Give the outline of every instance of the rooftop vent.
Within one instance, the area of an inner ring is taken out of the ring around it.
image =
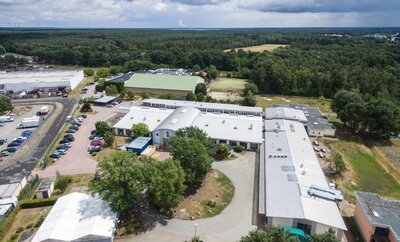
[[[130,117],[131,120],[135,118],[134,117]]]
[[[306,171],[302,171],[301,175],[302,173],[302,175],[306,175]]]
[[[235,129],[237,129],[236,125],[234,128]]]
[[[222,120],[223,125],[225,122],[225,120]]]
[[[250,128],[248,129],[252,130],[253,128],[253,124],[250,124]]]
[[[207,127],[210,125],[206,124],[204,125]]]

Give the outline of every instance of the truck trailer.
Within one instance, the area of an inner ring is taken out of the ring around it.
[[[27,128],[38,127],[40,123],[40,118],[38,117],[34,117],[30,118],[26,118],[22,120],[19,126],[19,128]]]
[[[42,106],[39,112],[40,112],[40,115],[47,115],[50,109],[49,106]]]

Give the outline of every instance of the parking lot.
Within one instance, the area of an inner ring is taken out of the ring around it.
[[[94,113],[90,114],[87,114],[87,118],[83,120],[79,129],[76,133],[72,133],[75,139],[71,144],[73,146],[68,150],[66,154],[62,156],[44,170],[36,169],[34,173],[38,174],[41,178],[48,178],[52,179],[56,177],[57,170],[64,175],[87,174],[94,174],[97,166],[97,162],[95,158],[90,155],[87,151],[90,142],[89,138],[91,130],[95,130],[95,123],[98,121],[103,121],[111,118],[118,113],[117,112],[119,105],[112,108],[92,106]]]
[[[7,142],[0,146],[0,150],[6,149],[8,144],[16,138],[20,136],[23,131],[28,130],[33,131],[33,135],[28,139],[18,148],[16,153],[10,153],[10,155],[6,157],[3,157],[3,162],[0,163],[0,167],[5,165],[16,156],[30,148],[32,141],[35,137],[35,133],[40,127],[36,128],[32,128],[20,129],[18,127],[21,122],[24,118],[29,118],[34,116],[40,109],[43,105],[24,105],[22,106],[15,106],[13,111],[14,117],[14,121],[10,122],[0,123],[0,138],[4,138],[7,139]],[[50,105],[45,105],[50,107],[49,114],[43,117],[50,116],[54,108]]]

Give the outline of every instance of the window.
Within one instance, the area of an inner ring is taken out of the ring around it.
[[[127,129],[126,132],[126,136],[132,136],[132,131]]]
[[[311,232],[311,225],[300,223],[297,224],[297,229],[299,229],[303,230],[306,234],[310,234]]]
[[[159,133],[157,131],[156,136],[159,136]]]
[[[118,129],[117,131],[118,135],[122,136],[123,134],[124,136],[124,130],[122,129]]]
[[[170,136],[170,135],[169,131],[166,131],[166,137],[169,138]]]

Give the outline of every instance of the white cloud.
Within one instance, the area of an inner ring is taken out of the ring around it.
[[[187,27],[183,22],[181,19],[178,21],[178,25],[183,28]]]

